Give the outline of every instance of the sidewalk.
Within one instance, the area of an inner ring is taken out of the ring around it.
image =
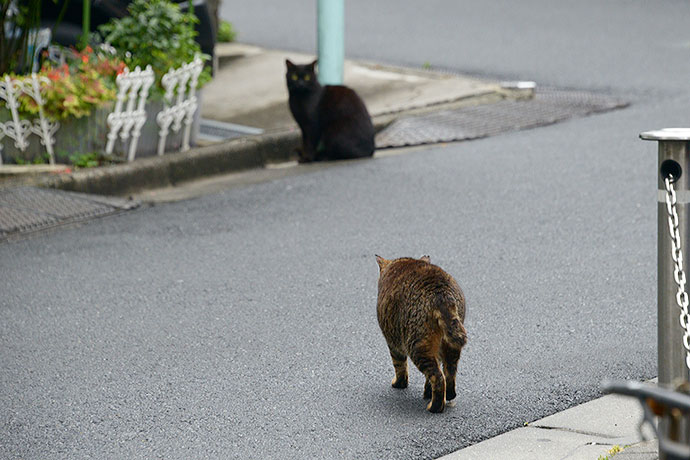
[[[518,460],[597,460],[601,459],[628,460],[658,460],[658,450],[656,440],[644,441],[639,434],[638,426],[642,418],[642,411],[637,399],[615,395],[608,395],[531,423],[525,426],[452,453],[441,458],[441,460],[503,459]],[[647,439],[652,439],[653,431],[646,426],[644,432]],[[614,455],[609,453],[616,445],[623,450]]]
[[[285,59],[289,59],[296,63],[310,63],[316,58],[312,55],[263,49],[253,46],[231,43],[218,45],[219,65],[214,80],[204,88],[202,114],[203,118],[260,128],[267,132],[272,132],[297,129],[287,104],[288,96],[285,77],[286,69]],[[344,83],[357,91],[364,100],[371,116],[381,124],[397,115],[415,110],[429,109],[443,104],[463,102],[472,105],[485,104],[506,98],[529,97],[529,92],[503,87],[499,84],[468,77],[392,67],[357,61],[346,60],[344,68]]]

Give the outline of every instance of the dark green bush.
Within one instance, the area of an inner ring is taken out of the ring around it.
[[[231,42],[235,41],[236,37],[236,33],[231,23],[227,21],[223,20],[220,23],[218,28],[217,39],[218,42]]]
[[[109,23],[99,26],[99,31],[105,41],[114,47],[131,70],[138,66],[143,69],[148,65],[152,66],[159,83],[162,76],[171,69],[193,60],[196,55],[200,55],[203,59],[209,59],[208,55],[202,54],[199,45],[195,40],[197,32],[193,29],[198,20],[192,12],[185,13],[181,11],[179,5],[168,0],[133,0],[128,9],[130,16],[111,20]],[[200,86],[209,81],[211,77],[209,69],[204,69],[199,79]]]

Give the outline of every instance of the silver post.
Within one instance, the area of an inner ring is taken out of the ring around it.
[[[689,380],[689,372],[686,363],[686,350],[683,344],[684,329],[681,325],[680,317],[681,313],[677,300],[678,286],[674,277],[675,263],[672,254],[672,240],[669,230],[669,216],[666,200],[667,193],[665,179],[670,176],[676,195],[680,248],[685,255],[690,256],[690,214],[687,209],[690,202],[690,128],[674,128],[642,133],[640,137],[644,140],[658,140],[658,290],[657,294],[658,316],[658,381],[660,386],[674,389],[680,384]],[[659,435],[687,444],[689,440],[687,419],[683,419],[678,431],[674,433],[667,420],[661,419],[659,427]],[[660,460],[666,460],[666,455],[660,451]]]

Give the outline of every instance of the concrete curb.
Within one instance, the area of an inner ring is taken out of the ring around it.
[[[107,166],[88,170],[80,170],[65,174],[45,176],[36,179],[36,186],[103,195],[126,195],[144,189],[170,186],[197,178],[262,167],[268,164],[295,160],[296,156],[292,152],[299,142],[300,136],[299,131],[288,131],[241,138],[218,144],[192,149],[186,152],[171,153],[166,155],[139,159],[131,163]]]
[[[127,195],[141,190],[173,186],[182,182],[227,173],[262,167],[271,164],[298,160],[294,150],[299,144],[301,136],[299,131],[293,130],[244,137],[208,146],[193,148],[186,152],[179,152],[139,159],[133,162],[65,173],[39,176],[33,181],[36,186],[100,195]],[[392,117],[374,121],[377,132],[384,128],[392,121]]]

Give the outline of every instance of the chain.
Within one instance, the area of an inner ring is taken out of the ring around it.
[[[673,176],[669,175],[664,180],[666,192],[666,208],[668,216],[668,221],[669,233],[671,238],[672,256],[675,265],[674,272],[674,279],[678,287],[676,298],[676,302],[681,310],[680,317],[680,323],[684,331],[683,340],[683,345],[686,351],[686,365],[690,370],[690,314],[688,308],[690,300],[685,289],[686,277],[683,267],[683,256],[679,228],[679,220],[676,207],[677,202],[676,197],[676,193],[673,184]]]

